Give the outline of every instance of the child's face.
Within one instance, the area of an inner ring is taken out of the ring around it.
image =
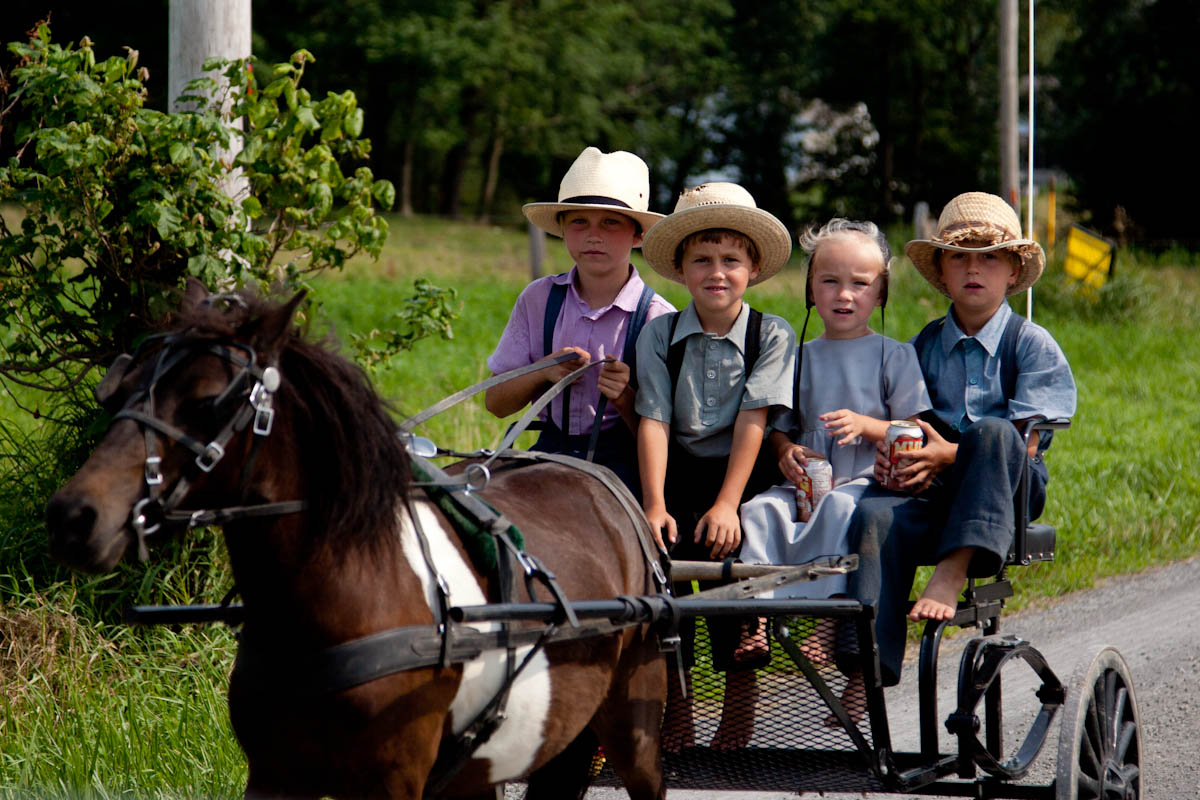
[[[688,246],[683,255],[680,269],[684,282],[692,297],[703,322],[707,318],[718,318],[735,317],[741,310],[740,304],[748,283],[759,275],[759,267],[752,262],[744,247],[725,236],[718,242],[696,242]]]
[[[1015,255],[1004,250],[985,252],[960,252],[945,250],[940,253],[940,271],[949,295],[959,310],[982,315],[994,312],[1005,299],[1009,289],[1016,282],[1019,272],[1019,263]]]
[[[563,213],[561,220],[564,241],[570,254],[582,274],[589,276],[602,276],[613,270],[626,270],[629,266],[631,249],[642,244],[642,237],[634,220],[622,214],[605,210],[573,210]]]
[[[820,245],[812,257],[812,289],[815,306],[825,326],[825,339],[851,339],[870,334],[869,321],[873,309],[880,304],[883,266],[880,248],[865,236],[851,235],[832,239]]]

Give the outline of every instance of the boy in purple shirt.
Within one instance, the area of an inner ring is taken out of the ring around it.
[[[495,415],[502,418],[518,412],[565,375],[595,359],[614,358],[603,366],[588,371],[541,413],[543,428],[532,449],[584,457],[587,453],[601,395],[607,399],[594,460],[612,469],[636,495],[640,495],[636,450],[635,385],[631,384],[634,343],[642,324],[675,309],[644,283],[630,262],[630,250],[641,245],[643,234],[664,216],[647,210],[649,194],[648,168],[638,156],[621,150],[606,154],[591,146],[582,152],[561,181],[557,202],[525,204],[524,215],[542,230],[563,238],[576,266],[567,273],[539,278],[520,294],[498,344],[487,363],[494,374],[530,364],[550,354],[576,353],[578,358],[495,386],[485,392],[485,406]]]

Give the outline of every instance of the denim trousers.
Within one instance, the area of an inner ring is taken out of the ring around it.
[[[1029,459],[1022,436],[1009,420],[985,417],[970,426],[959,438],[956,461],[919,495],[893,491],[873,483],[861,499],[850,526],[850,542],[860,557],[859,570],[850,574],[849,590],[853,598],[876,608],[875,626],[884,686],[898,683],[906,643],[908,602],[917,566],[937,563],[953,551],[965,547],[975,548],[968,575],[977,578],[997,574],[1009,554],[1015,531],[1014,500],[1025,464],[1030,465],[1029,519],[1036,519],[1043,511],[1048,473],[1042,459]]]

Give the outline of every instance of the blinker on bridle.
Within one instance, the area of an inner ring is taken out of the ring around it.
[[[194,465],[201,474],[211,472],[224,456],[230,440],[252,423],[254,441],[248,462],[242,472],[242,492],[244,496],[259,446],[272,430],[274,419],[273,397],[281,385],[281,374],[275,366],[258,366],[254,349],[244,344],[224,345],[214,342],[187,342],[178,335],[165,334],[147,338],[133,355],[119,355],[96,389],[95,394],[101,405],[110,410],[118,388],[147,342],[162,338],[163,343],[149,381],[129,398],[113,416],[113,421],[130,418],[141,427],[145,440],[144,480],[148,491],[133,507],[128,524],[137,537],[139,560],[147,559],[146,537],[159,531],[164,524],[185,524],[187,528],[216,524],[243,517],[280,515],[299,512],[306,507],[305,501],[290,501],[217,509],[182,510],[178,508],[188,493],[193,475],[182,473],[163,501],[164,481],[156,434],[166,437],[195,453]],[[202,442],[157,416],[154,406],[155,389],[162,378],[186,358],[196,354],[210,353],[238,369],[225,388],[212,402],[213,409],[233,409],[231,414],[210,441]],[[243,403],[229,402],[244,399]]]

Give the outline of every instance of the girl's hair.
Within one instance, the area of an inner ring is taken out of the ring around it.
[[[885,272],[891,261],[891,251],[886,237],[875,223],[868,221],[858,221],[841,218],[834,218],[818,229],[814,226],[809,228],[800,236],[799,243],[802,249],[809,254],[811,261],[820,245],[830,239],[839,238],[851,233],[861,234],[872,240],[879,248]]]
[[[810,307],[813,301],[812,295],[813,270],[817,251],[822,244],[828,241],[854,234],[865,236],[877,246],[880,252],[882,266],[881,275],[882,279],[881,300],[886,304],[888,281],[892,256],[889,243],[880,228],[873,222],[834,218],[819,228],[813,226],[807,229],[799,238],[800,247],[809,255],[809,264],[806,282],[806,302]]]
[[[758,265],[760,261],[760,255],[757,245],[749,236],[736,230],[719,228],[712,228],[695,232],[683,238],[676,247],[674,255],[674,265],[677,270],[681,269],[684,255],[688,247],[701,242],[719,244],[727,238],[743,249],[754,265]]]

